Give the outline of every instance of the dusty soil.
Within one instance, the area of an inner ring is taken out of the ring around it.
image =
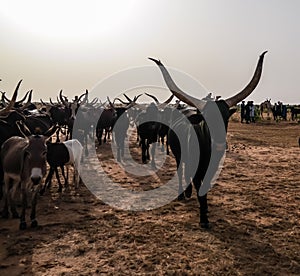
[[[160,208],[148,211],[126,211],[111,207],[98,199],[83,185],[76,191],[72,188],[58,195],[56,182],[44,196],[39,198],[37,216],[40,227],[22,231],[18,229],[18,219],[0,220],[0,275],[194,275],[300,275],[300,178],[299,174],[300,166],[298,139],[300,132],[300,124],[289,122],[281,122],[277,123],[269,121],[247,125],[231,120],[228,131],[228,150],[221,175],[208,195],[209,205],[209,217],[213,227],[208,230],[200,229],[199,224],[198,205],[194,191],[191,199],[183,202],[175,200]],[[113,160],[110,145],[103,145],[97,150],[99,159],[105,174],[123,187],[133,190],[149,190],[160,186],[175,175],[175,163],[173,157],[168,157],[157,174],[137,178],[127,173]],[[84,171],[90,173],[92,177],[97,177],[96,171],[100,162],[95,160],[94,166],[84,166]],[[132,137],[130,149],[134,159],[138,159],[139,150]],[[131,202],[121,199],[120,207],[128,207]],[[118,192],[111,190],[113,194],[118,200]]]

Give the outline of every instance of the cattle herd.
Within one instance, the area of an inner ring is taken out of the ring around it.
[[[103,103],[97,99],[89,100],[88,90],[73,99],[69,99],[60,90],[56,101],[31,103],[32,91],[27,92],[23,99],[17,100],[19,90],[22,80],[18,83],[11,99],[2,92],[0,116],[0,144],[1,148],[0,183],[0,199],[4,207],[1,212],[2,218],[15,217],[20,218],[20,229],[26,229],[27,193],[31,191],[31,227],[37,227],[36,212],[37,197],[50,187],[52,177],[55,172],[61,192],[63,187],[59,177],[58,168],[61,168],[66,186],[69,178],[65,174],[65,166],[70,164],[74,166],[74,183],[77,188],[80,181],[80,163],[88,154],[88,140],[95,133],[101,151],[101,143],[106,143],[109,135],[113,137],[112,141],[116,144],[118,162],[124,158],[124,141],[130,124],[135,124],[141,151],[141,163],[147,163],[151,159],[151,166],[155,168],[155,142],[159,140],[166,141],[167,152],[171,151],[176,161],[179,180],[178,200],[191,197],[193,183],[197,192],[197,196],[200,207],[200,227],[209,228],[207,196],[208,189],[203,192],[201,186],[209,187],[212,180],[226,149],[226,134],[229,118],[236,110],[236,105],[250,95],[259,83],[261,77],[265,52],[260,55],[253,77],[243,90],[226,99],[219,99],[215,101],[206,101],[195,98],[183,91],[176,85],[168,71],[159,60],[150,58],[159,68],[168,88],[172,95],[165,102],[160,103],[154,95],[146,94],[153,99],[153,103],[147,104],[138,103],[139,94],[132,99],[125,94],[126,100],[116,98]],[[21,196],[22,211],[20,216],[13,199],[17,193]],[[218,115],[223,127],[212,130],[210,118],[218,121]],[[211,167],[210,161],[213,155],[216,161]],[[171,104],[172,97],[177,97],[176,104]],[[194,144],[199,148],[200,152],[194,151]],[[188,134],[194,131],[194,137]],[[182,177],[187,184],[183,185]]]

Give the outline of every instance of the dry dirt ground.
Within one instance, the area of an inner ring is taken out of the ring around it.
[[[18,229],[18,219],[0,220],[0,275],[179,275],[300,275],[300,175],[300,161],[298,141],[300,134],[300,125],[292,122],[274,122],[268,121],[247,125],[231,120],[228,131],[228,149],[222,172],[216,184],[209,193],[209,217],[213,227],[207,231],[199,227],[199,209],[194,190],[191,199],[183,202],[175,200],[160,208],[148,211],[126,211],[111,207],[98,199],[83,185],[76,191],[72,188],[58,195],[55,181],[45,195],[39,198],[37,216],[40,227],[22,231]],[[134,190],[150,190],[161,185],[170,179],[175,174],[175,163],[173,157],[167,157],[163,166],[156,174],[145,177],[136,177],[125,172],[113,159],[109,144],[97,148],[99,159],[105,174],[122,186]],[[84,166],[84,171],[90,173],[91,178],[97,177],[96,170],[100,165],[98,160],[89,166]],[[130,148],[134,159],[139,159],[139,151],[133,137]],[[118,199],[119,193],[110,188],[113,197]],[[120,204],[129,207],[131,202],[123,200]]]

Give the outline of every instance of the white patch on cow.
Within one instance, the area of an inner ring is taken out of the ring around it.
[[[77,179],[77,181],[75,183],[76,188],[78,188],[79,182],[79,176],[81,173],[81,168],[80,163],[82,155],[83,147],[80,142],[76,139],[72,139],[63,142],[66,147],[68,150],[70,159],[68,160],[70,161],[65,164],[68,165],[73,165],[74,167],[74,175]]]
[[[42,178],[43,177],[41,168],[32,168],[31,175],[30,177],[33,178],[38,177]]]

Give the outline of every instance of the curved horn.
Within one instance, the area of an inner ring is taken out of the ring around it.
[[[121,102],[122,104],[126,105],[130,104],[125,102],[119,98],[115,98],[114,101],[115,102],[117,100]]]
[[[160,108],[165,108],[172,100],[174,96],[173,94],[163,103],[159,104],[158,108],[159,107]]]
[[[64,90],[60,90],[59,95],[60,100],[66,107],[67,104],[65,100],[63,98],[62,91]]]
[[[23,103],[28,95],[32,90],[28,91],[27,91],[24,97],[20,100],[16,102],[16,104],[20,104]]]
[[[14,106],[17,96],[20,85],[22,81],[23,80],[20,80],[17,85],[15,89],[14,93],[11,100],[10,101],[10,102],[4,109],[0,110],[0,115],[2,115],[6,113]]]
[[[30,93],[28,98],[27,103],[31,103],[33,90],[30,90]]]
[[[191,106],[195,107],[200,110],[204,110],[203,109],[206,103],[205,101],[195,98],[187,94],[180,89],[175,83],[171,77],[169,73],[160,60],[157,60],[153,58],[148,58],[151,60],[155,62],[159,67],[163,75],[165,81],[169,89],[177,98]]]
[[[5,101],[9,103],[11,101],[6,97],[5,93],[6,93],[5,91],[4,94],[1,96],[3,97]]]
[[[152,98],[155,102],[158,106],[160,104],[157,98],[153,95],[146,93],[144,94],[147,95],[147,96]]]
[[[109,104],[113,110],[114,112],[115,110],[115,108],[113,104],[110,100],[108,96],[107,95],[107,99],[109,103]]]
[[[21,107],[21,110],[24,110],[29,107],[31,103],[32,95],[33,90],[30,90],[29,93],[28,99],[26,103]]]
[[[166,105],[170,103],[174,97],[173,93],[164,103],[165,105],[166,103]]]
[[[129,101],[130,104],[132,101],[125,93],[123,93],[124,97]]]
[[[98,98],[96,96],[91,102],[91,103],[89,104],[94,105],[98,102]]]
[[[231,107],[235,105],[250,95],[254,89],[255,89],[259,82],[262,72],[264,56],[267,52],[267,50],[260,55],[259,60],[257,64],[256,69],[253,76],[251,80],[248,84],[242,91],[238,93],[234,96],[227,99],[225,101],[229,107]]]
[[[41,99],[40,98],[40,102],[44,105],[47,106],[45,102]]]
[[[81,98],[85,96],[85,99],[82,101],[85,103],[87,99],[88,94],[88,90],[86,88],[86,92],[81,95],[78,99],[78,102],[80,102]]]
[[[133,100],[133,102],[136,102],[139,97],[143,95],[144,94],[140,94],[136,96],[135,96]]]
[[[131,100],[131,102],[127,104],[126,108],[128,109],[134,106],[141,106],[137,103],[136,102],[140,96],[144,95],[142,94],[138,94],[140,95],[135,96],[133,100],[132,102]]]

